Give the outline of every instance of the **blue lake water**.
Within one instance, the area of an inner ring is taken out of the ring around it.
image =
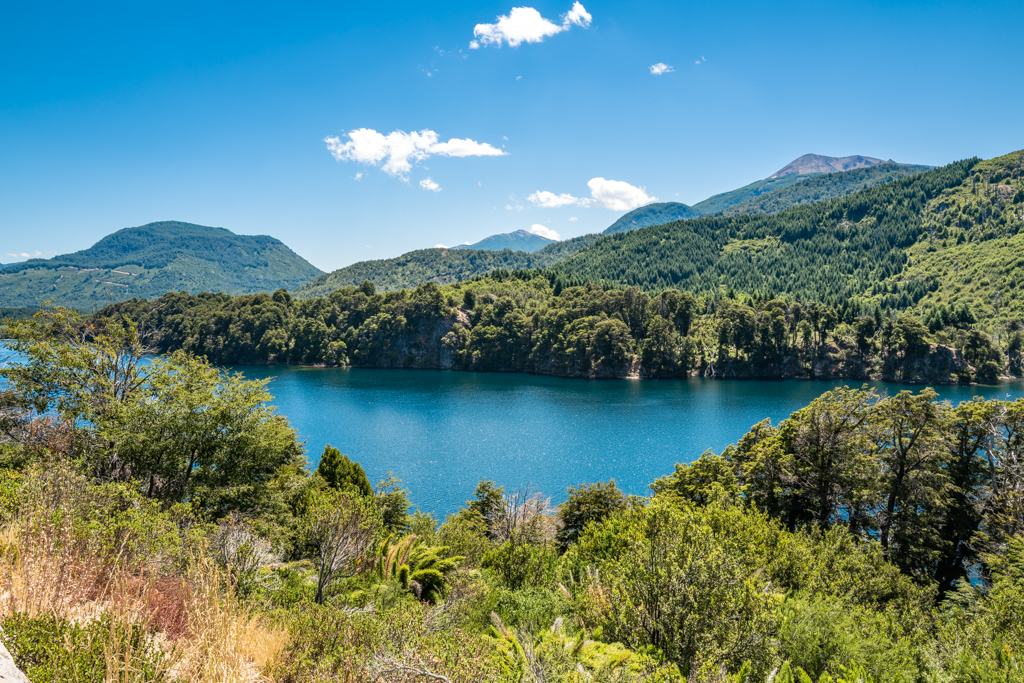
[[[613,478],[628,493],[645,494],[651,481],[672,471],[674,463],[694,460],[709,447],[717,453],[746,433],[750,426],[767,417],[776,423],[834,386],[836,382],[707,380],[661,381],[591,381],[526,375],[405,370],[330,369],[291,367],[238,367],[250,378],[274,377],[270,387],[278,407],[304,439],[313,465],[327,442],[361,463],[374,483],[393,471],[410,491],[414,505],[442,516],[465,502],[483,477],[510,488],[529,485],[549,495],[556,504],[565,498],[567,486]],[[941,397],[955,403],[979,395],[989,398],[1024,398],[1024,383],[989,387],[937,387]],[[870,385],[891,394],[912,387],[875,382]]]
[[[251,378],[270,378],[274,402],[303,438],[313,467],[328,442],[361,463],[374,483],[393,471],[410,491],[414,505],[442,516],[465,503],[482,477],[511,488],[528,485],[549,495],[555,503],[564,500],[568,486],[614,478],[627,493],[645,494],[651,481],[672,471],[674,463],[692,461],[709,448],[717,452],[743,435],[749,427],[767,417],[775,424],[840,382],[708,380],[654,381],[593,381],[525,375],[414,370],[386,370],[240,366],[233,368]],[[941,398],[956,403],[978,395],[988,398],[1024,398],[1024,381],[990,387],[937,386]],[[879,393],[921,388],[872,382]]]

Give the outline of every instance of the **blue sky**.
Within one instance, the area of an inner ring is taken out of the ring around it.
[[[520,228],[553,231],[563,238],[603,230],[628,207],[651,198],[691,203],[762,178],[804,153],[857,154],[935,165],[970,156],[990,157],[1024,147],[1024,60],[1020,57],[1024,2],[921,2],[631,3],[546,1],[447,3],[215,3],[186,1],[143,3],[4,3],[0,14],[0,263],[77,250],[122,227],[173,219],[278,237],[322,270],[438,244],[453,245]]]

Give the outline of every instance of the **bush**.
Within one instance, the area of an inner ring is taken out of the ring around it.
[[[167,659],[159,646],[154,643],[150,632],[137,625],[123,623],[106,615],[99,620],[82,625],[51,615],[33,618],[21,612],[3,620],[3,638],[17,665],[33,683],[104,683],[110,679],[123,683],[145,683],[169,681]]]

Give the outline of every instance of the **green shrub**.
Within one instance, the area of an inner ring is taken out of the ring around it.
[[[17,665],[33,683],[104,683],[110,679],[124,683],[157,683],[171,680],[167,674],[168,661],[162,650],[152,640],[151,633],[142,627],[117,621],[108,615],[82,625],[50,615],[33,618],[21,613],[6,618],[2,623],[3,638]]]

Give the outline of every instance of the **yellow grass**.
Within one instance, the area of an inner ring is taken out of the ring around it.
[[[183,683],[256,683],[268,680],[262,674],[288,643],[288,632],[239,604],[232,596],[221,571],[208,559],[199,559],[187,577],[154,579],[145,567],[123,567],[85,551],[85,547],[75,539],[69,527],[58,524],[19,524],[0,529],[0,620],[19,612],[32,617],[51,615],[79,622],[90,621],[108,613],[121,624],[158,632],[154,644],[167,651],[170,677]],[[138,654],[116,639],[107,653],[107,683],[133,683],[139,674],[134,662]]]

